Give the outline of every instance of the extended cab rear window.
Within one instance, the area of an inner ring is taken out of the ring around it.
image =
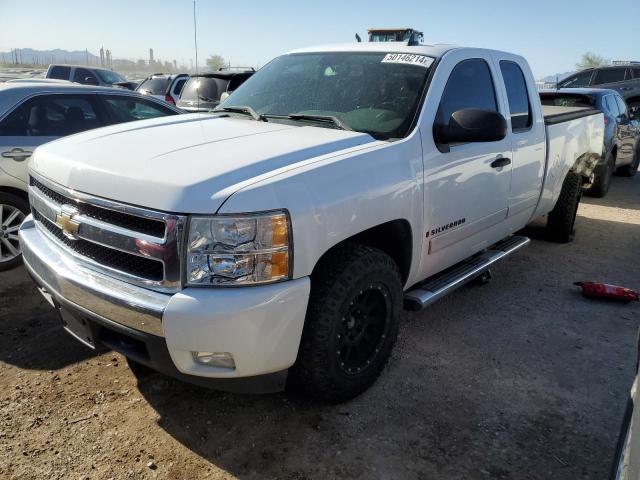
[[[419,54],[356,52],[323,52],[317,53],[292,54],[280,56],[255,73],[222,103],[220,107],[249,106],[259,114],[279,116],[298,115],[334,117],[353,130],[368,133],[377,138],[384,139],[400,138],[407,135],[413,123],[433,60],[433,58]],[[335,128],[334,124],[327,122],[321,126],[319,122],[312,125]]]
[[[500,67],[507,93],[508,103],[513,133],[527,131],[532,125],[532,114],[528,91],[525,78],[521,69],[517,63],[510,61],[500,61]]]

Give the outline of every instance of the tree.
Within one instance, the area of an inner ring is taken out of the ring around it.
[[[610,63],[609,61],[603,57],[591,52],[586,52],[588,53],[583,54],[580,62],[576,64],[576,67],[581,70],[588,68],[595,68],[604,66]]]
[[[206,61],[207,66],[212,70],[218,70],[222,67],[224,67],[227,63],[225,59],[221,56],[217,54],[212,54]]]

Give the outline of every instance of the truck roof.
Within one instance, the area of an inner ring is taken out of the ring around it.
[[[460,48],[459,46],[448,44],[429,44],[410,46],[405,42],[351,42],[353,43],[332,44],[308,47],[297,49],[287,52],[287,54],[308,53],[333,52],[376,52],[399,53],[408,53],[424,55],[436,58],[440,57],[452,49]]]
[[[328,44],[306,47],[293,50],[286,52],[286,54],[309,53],[336,52],[371,52],[394,53],[407,53],[425,55],[436,58],[442,57],[446,53],[453,50],[462,49],[470,51],[479,51],[505,53],[520,57],[519,55],[504,51],[475,47],[468,47],[452,44],[431,44],[409,45],[405,42],[349,42],[351,43]]]

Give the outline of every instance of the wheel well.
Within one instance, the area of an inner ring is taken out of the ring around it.
[[[12,194],[20,197],[28,201],[28,194],[22,190],[17,188],[10,187],[4,186],[0,186],[0,192],[3,192]]]
[[[366,230],[346,239],[335,245],[323,254],[314,268],[314,272],[320,263],[334,252],[338,248],[340,248],[349,243],[357,243],[379,249],[388,254],[395,262],[399,268],[403,284],[407,281],[411,265],[412,253],[412,236],[411,227],[408,221],[403,219],[399,219],[384,223]]]

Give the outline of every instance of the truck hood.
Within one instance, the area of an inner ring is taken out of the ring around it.
[[[70,136],[39,147],[31,158],[31,169],[50,180],[77,191],[135,205],[176,213],[215,213],[230,194],[261,177],[285,169],[295,168],[296,164],[324,155],[346,150],[377,141],[367,134],[334,129],[256,121],[239,117],[214,116],[208,113],[174,116],[106,127]]]

